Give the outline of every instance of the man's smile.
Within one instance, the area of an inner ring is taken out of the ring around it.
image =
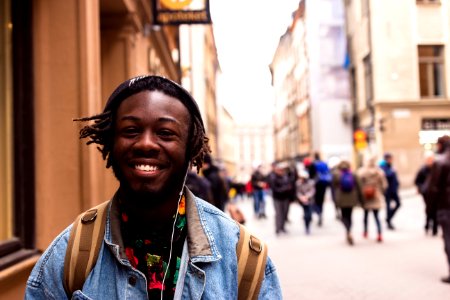
[[[157,166],[153,165],[139,164],[141,165],[135,165],[135,169],[142,171],[149,172],[154,172],[160,169]]]

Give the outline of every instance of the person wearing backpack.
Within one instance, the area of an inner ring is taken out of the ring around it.
[[[400,185],[398,178],[397,173],[393,165],[393,155],[390,153],[384,153],[383,159],[380,163],[380,167],[384,172],[388,185],[384,192],[384,196],[386,204],[386,221],[388,229],[394,230],[395,228],[392,221],[396,213],[401,205],[400,197],[398,192]]]
[[[377,242],[383,242],[381,224],[379,218],[379,210],[382,208],[384,199],[384,191],[387,187],[387,181],[383,171],[377,166],[375,157],[371,156],[366,160],[364,165],[357,170],[357,175],[359,182],[362,198],[362,204],[364,211],[364,228],[363,237],[368,238],[368,220],[369,212],[372,212],[377,226]]]
[[[275,267],[267,254],[267,246],[219,209],[194,195],[185,185],[186,176],[191,165],[199,171],[209,150],[208,141],[199,108],[190,94],[178,84],[161,76],[146,75],[130,79],[119,85],[109,98],[101,114],[76,120],[89,123],[80,130],[80,138],[89,138],[88,144],[96,144],[106,162],[107,167],[111,166],[120,186],[112,199],[83,213],[55,239],[42,255],[29,276],[25,292],[25,299],[248,299],[282,299],[281,290]]]
[[[330,186],[332,177],[331,173],[328,166],[320,157],[320,153],[314,153],[314,160],[310,169],[310,175],[315,181],[315,190],[314,211],[318,216],[319,220],[318,221],[318,226],[322,226],[323,203],[324,203],[326,191],[329,186]]]
[[[352,216],[353,208],[361,203],[359,184],[356,175],[352,172],[350,164],[347,160],[342,160],[337,167],[333,174],[332,187],[335,193],[337,207],[341,210],[341,218],[346,230],[346,239],[349,245],[353,245],[354,241],[351,233],[352,223]]]

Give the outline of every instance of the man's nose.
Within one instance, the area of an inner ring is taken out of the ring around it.
[[[151,151],[158,151],[159,149],[159,145],[157,139],[158,138],[156,134],[150,131],[144,131],[140,136],[136,143],[135,144],[135,148],[142,151],[146,152]]]

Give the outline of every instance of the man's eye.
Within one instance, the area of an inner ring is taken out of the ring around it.
[[[159,135],[163,137],[170,137],[174,135],[174,132],[170,130],[161,130],[158,132],[158,136]]]
[[[135,135],[139,133],[139,132],[138,128],[134,127],[126,127],[121,130],[122,134],[129,136],[131,135]]]

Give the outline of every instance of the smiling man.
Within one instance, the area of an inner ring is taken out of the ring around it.
[[[87,144],[97,144],[106,162],[106,167],[111,167],[121,186],[112,199],[105,204],[104,234],[100,235],[101,240],[96,261],[85,277],[79,273],[69,275],[65,264],[66,250],[71,249],[73,228],[81,226],[76,222],[61,233],[44,253],[32,272],[27,283],[25,299],[62,299],[66,298],[83,299],[237,299],[243,289],[238,290],[238,270],[237,245],[240,240],[240,226],[215,207],[195,196],[185,187],[186,175],[191,166],[201,169],[205,155],[209,152],[208,142],[199,109],[190,94],[175,82],[158,76],[140,76],[124,82],[113,92],[101,114],[76,120],[91,123],[80,130],[80,137],[89,139]],[[266,299],[281,299],[281,292],[277,275],[271,261],[268,257],[261,277],[259,293],[253,298]],[[84,279],[78,288],[69,289],[66,281],[80,276]],[[86,243],[81,232],[80,245]]]

